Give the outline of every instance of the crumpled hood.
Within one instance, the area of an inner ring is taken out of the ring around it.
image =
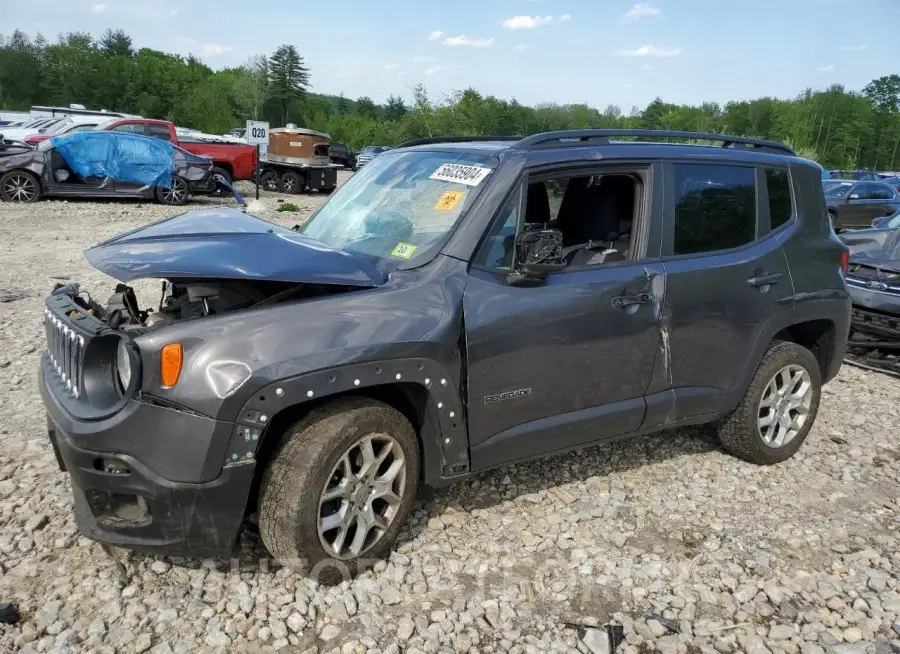
[[[243,279],[372,287],[385,283],[387,276],[375,263],[335,249],[299,233],[230,208],[215,208],[190,211],[110,239],[86,250],[83,255],[95,268],[122,282],[143,278]]]
[[[893,272],[900,272],[900,229],[880,228],[847,231],[839,237],[849,248],[849,259],[851,264],[863,265]]]

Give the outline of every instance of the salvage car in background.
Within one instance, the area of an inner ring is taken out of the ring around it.
[[[900,376],[900,214],[883,223],[881,227],[850,232],[840,237],[850,250],[850,263],[846,276],[847,285],[852,300],[851,327],[853,333],[848,343],[855,362]]]
[[[84,131],[93,129],[102,122],[99,117],[77,116],[69,116],[49,127],[39,129],[38,133],[28,136],[23,139],[26,143],[34,144],[39,143],[55,136],[60,136],[80,131]]]
[[[86,131],[47,140],[34,147],[24,143],[0,144],[0,198],[9,202],[33,202],[42,197],[82,197],[155,198],[163,204],[184,205],[192,193],[208,193],[214,190],[216,184],[212,174],[213,164],[210,159],[195,155],[159,139],[111,132]]]
[[[354,166],[354,170],[357,170],[368,163],[379,154],[390,149],[385,146],[366,146],[362,148],[357,156]]]
[[[828,210],[835,230],[867,228],[872,226],[876,219],[894,215],[900,211],[900,194],[888,184],[879,182],[846,180],[826,180],[823,184]]]

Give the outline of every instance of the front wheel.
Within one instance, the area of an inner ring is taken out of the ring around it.
[[[158,201],[163,204],[171,206],[180,206],[186,204],[189,196],[189,189],[186,181],[179,176],[173,176],[170,188],[157,187],[155,192]]]
[[[320,583],[335,584],[366,569],[389,552],[411,510],[417,488],[419,453],[416,435],[409,421],[398,411],[382,403],[364,398],[346,398],[337,400],[313,411],[285,433],[261,482],[260,491],[260,534],[269,552],[284,565],[306,570]]]
[[[755,464],[766,465],[782,462],[794,455],[807,437],[815,420],[819,406],[822,382],[818,361],[811,351],[793,342],[777,341],[771,345],[762,360],[742,400],[734,412],[723,421],[719,428],[719,437],[723,447],[733,455]]]
[[[28,203],[33,202],[40,198],[41,192],[40,184],[37,178],[31,173],[24,171],[11,171],[0,177],[0,196],[4,200],[8,202]]]

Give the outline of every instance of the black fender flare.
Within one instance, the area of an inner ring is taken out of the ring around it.
[[[778,334],[800,323],[816,320],[826,320],[835,324],[834,340],[831,344],[831,351],[825,354],[829,368],[823,371],[823,382],[831,379],[836,375],[846,347],[846,341],[849,330],[849,297],[842,294],[832,298],[825,298],[797,304],[792,311],[783,312],[769,319],[760,331],[751,351],[746,368],[737,387],[730,389],[727,410],[733,410],[741,400],[756,372],[770,344]]]
[[[285,410],[356,390],[399,384],[415,384],[425,391],[429,400],[424,410],[420,436],[423,456],[422,469],[425,483],[439,483],[445,469],[461,466],[460,472],[468,472],[469,446],[464,403],[451,374],[443,364],[428,358],[404,358],[342,365],[323,369],[271,382],[258,389],[243,405],[227,448],[223,467],[245,464],[254,460],[273,418]]]

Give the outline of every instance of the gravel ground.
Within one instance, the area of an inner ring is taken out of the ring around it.
[[[437,492],[424,491],[392,557],[351,583],[328,588],[268,563],[260,546],[248,534],[240,562],[165,560],[134,556],[128,562],[132,583],[122,587],[109,557],[75,530],[68,477],[59,471],[49,445],[35,375],[42,346],[41,299],[58,277],[78,280],[105,301],[114,284],[85,264],[80,251],[94,242],[179,211],[153,204],[48,201],[25,207],[0,203],[0,289],[25,291],[27,298],[0,304],[0,600],[16,602],[23,613],[20,624],[0,627],[0,651],[187,652],[266,651],[365,653],[376,652],[588,652],[569,623],[623,625],[627,641],[619,652],[839,652],[900,652],[900,476],[899,380],[845,366],[837,380],[825,388],[817,425],[797,457],[784,464],[765,469],[741,462],[720,451],[708,429],[691,429],[633,440],[500,470]],[[301,213],[262,212],[265,217],[289,226],[318,206],[322,196],[291,196]],[[681,633],[673,633],[647,612],[678,621]],[[263,194],[270,209],[278,196]]]

